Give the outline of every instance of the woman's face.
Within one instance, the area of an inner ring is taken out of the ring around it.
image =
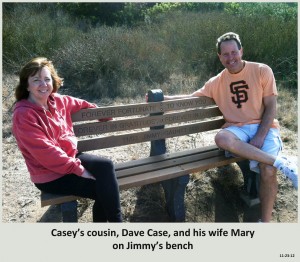
[[[29,91],[29,95],[28,99],[33,102],[42,105],[46,103],[49,96],[52,93],[53,89],[53,84],[50,70],[46,67],[44,67],[34,75],[33,75],[28,78],[28,86],[27,90]]]

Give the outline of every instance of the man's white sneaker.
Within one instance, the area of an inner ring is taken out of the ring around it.
[[[292,157],[278,156],[275,161],[274,166],[287,177],[292,181],[293,185],[297,190],[298,188],[298,172],[297,159],[296,159]]]

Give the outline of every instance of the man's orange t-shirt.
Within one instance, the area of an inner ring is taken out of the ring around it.
[[[252,124],[261,122],[265,107],[264,108],[263,98],[269,96],[278,95],[274,75],[272,69],[268,66],[261,63],[249,62],[245,61],[245,66],[242,71],[236,74],[231,74],[226,68],[220,73],[206,82],[204,86],[193,94],[195,96],[206,96],[212,98],[218,106],[224,116],[226,123],[223,127],[227,127],[232,125],[241,126],[247,124]],[[275,118],[271,127],[279,128],[279,123]]]

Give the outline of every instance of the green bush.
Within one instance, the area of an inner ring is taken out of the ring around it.
[[[291,20],[284,22],[276,16],[272,17],[237,16],[232,14],[216,12],[203,14],[193,13],[174,12],[167,15],[157,17],[157,23],[156,27],[160,28],[155,35],[164,39],[164,41],[176,54],[182,65],[181,72],[191,75],[191,74],[198,75],[207,79],[211,76],[219,72],[223,68],[217,56],[215,47],[216,39],[225,32],[234,31],[240,35],[244,49],[244,59],[254,61],[265,63],[271,66],[278,81],[282,81],[286,87],[297,88],[297,20]]]
[[[92,27],[86,22],[73,20],[59,9],[59,5],[27,4],[17,3],[10,9],[4,8],[3,19],[3,70],[15,72],[22,65],[34,56],[45,56],[53,60],[58,68],[60,73],[65,79],[65,85],[71,87],[76,91],[96,97],[134,97],[145,93],[147,88],[162,87],[167,90],[168,86],[172,89],[172,93],[182,92],[182,86],[178,85],[177,90],[173,79],[184,79],[197,83],[194,88],[199,87],[212,76],[220,72],[223,68],[217,57],[215,46],[216,39],[225,32],[232,31],[238,33],[241,37],[244,49],[244,59],[265,63],[271,66],[275,74],[276,79],[282,86],[297,90],[297,20],[294,15],[295,8],[290,9],[276,8],[273,14],[271,8],[265,9],[259,4],[246,5],[229,3],[225,5],[227,11],[217,11],[224,5],[217,5],[207,6],[209,11],[203,11],[206,6],[198,5],[181,5],[186,7],[181,9],[179,4],[161,5],[166,7],[163,12],[158,12],[158,7],[153,8],[157,13],[153,15],[144,23],[140,22],[133,27],[120,26],[116,27],[98,26]],[[254,15],[264,11],[264,15]],[[241,12],[247,8],[247,12]]]
[[[41,4],[16,4],[6,3],[6,7],[9,11],[3,13],[3,60],[4,70],[15,71],[19,70],[20,66],[34,57],[39,56],[45,56],[50,57],[57,48],[61,48],[65,46],[76,36],[81,33],[74,25],[68,16],[58,11],[53,12],[48,8]]]
[[[123,83],[128,83],[128,79],[139,82],[154,83],[161,83],[168,79],[173,70],[172,61],[173,60],[172,53],[166,45],[162,42],[152,39],[148,33],[140,29],[130,30],[118,27],[108,27],[102,26],[91,31],[83,37],[72,42],[66,47],[59,49],[55,54],[54,59],[60,66],[61,71],[68,83],[79,87],[79,89],[87,91],[99,97],[107,96],[111,97],[122,96],[126,96],[126,87]],[[136,95],[141,91],[136,89]]]
[[[272,2],[266,3],[240,3],[233,2],[229,3],[225,3],[224,7],[224,11],[228,13],[244,17],[253,17],[257,18],[262,17],[274,17],[283,21],[283,22],[297,19],[297,3],[289,2],[291,3],[270,3]]]

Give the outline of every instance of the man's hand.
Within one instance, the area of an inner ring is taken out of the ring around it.
[[[263,101],[265,108],[259,128],[256,134],[253,138],[249,143],[254,146],[260,149],[263,145],[265,138],[267,135],[271,127],[275,117],[276,113],[276,107],[277,103],[276,96],[268,96],[263,98]]]
[[[260,149],[261,149],[261,146],[262,148],[264,142],[264,138],[263,137],[255,136],[254,136],[252,140],[250,140],[249,144],[250,144]]]

